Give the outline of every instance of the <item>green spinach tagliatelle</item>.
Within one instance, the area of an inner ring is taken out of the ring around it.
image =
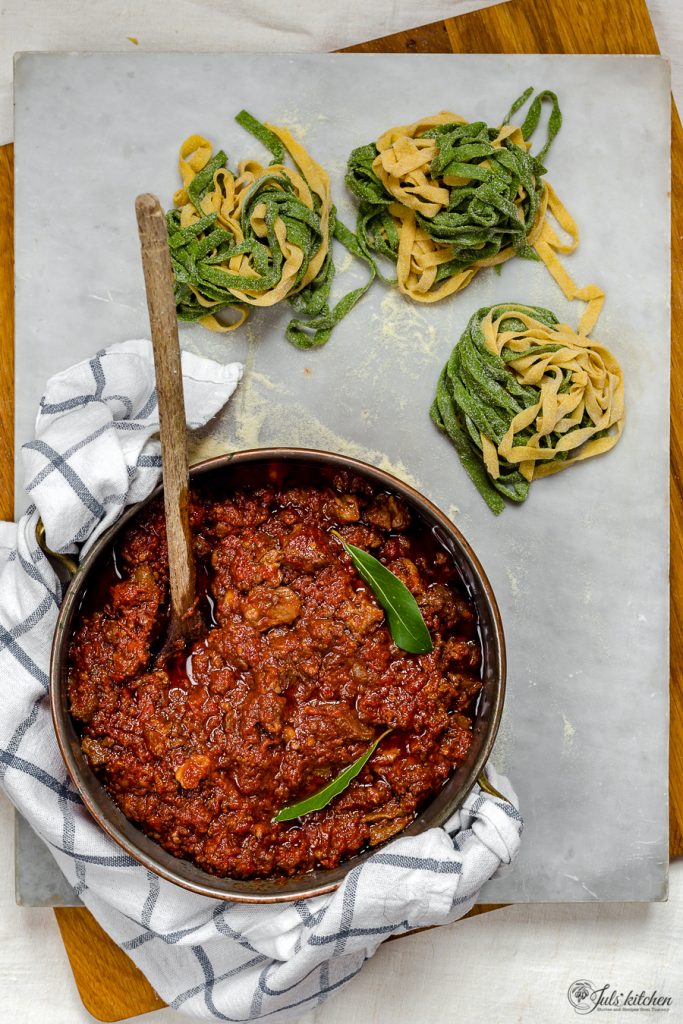
[[[184,186],[173,196],[176,208],[166,215],[174,278],[177,316],[181,321],[200,322],[211,330],[225,332],[242,325],[252,306],[270,306],[287,298],[298,315],[286,328],[286,338],[299,348],[321,347],[328,340],[333,329],[365,293],[375,275],[374,265],[358,244],[355,235],[337,219],[327,173],[284,128],[260,123],[244,110],[235,119],[273,154],[268,167],[253,160],[240,161],[236,173],[228,168],[226,154],[222,150],[213,155],[211,144],[201,136],[191,135],[181,146],[179,164]],[[337,238],[352,254],[367,263],[371,274],[366,284],[349,292],[332,307],[328,303],[335,270],[331,252],[331,238]],[[284,164],[288,154],[294,166]],[[233,313],[230,319],[216,315]]]
[[[622,371],[616,359],[606,347],[561,323],[548,309],[507,303],[480,309],[471,318],[440,375],[431,412],[432,419],[449,437],[470,477],[493,512],[501,513],[507,500],[520,503],[527,498],[532,481],[553,474],[577,462],[607,452],[618,442],[624,427],[624,388]]]
[[[398,288],[416,301],[433,302],[463,289],[482,267],[497,265],[516,255],[531,259],[540,258],[533,245],[542,231],[549,196],[543,178],[546,171],[543,161],[563,122],[556,94],[547,90],[536,95],[521,127],[512,126],[509,121],[534,91],[528,88],[512,106],[500,127],[489,127],[483,120],[469,123],[457,113],[445,112],[385,131],[375,142],[355,149],[348,159],[346,185],[360,200],[356,232],[361,247],[369,257],[384,256],[396,264]],[[536,155],[531,154],[528,140],[537,127],[544,102],[550,105],[546,142]]]

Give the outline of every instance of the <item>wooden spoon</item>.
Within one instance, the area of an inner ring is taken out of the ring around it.
[[[196,606],[195,581],[195,567],[189,518],[189,475],[185,410],[184,406],[180,349],[173,286],[173,278],[164,213],[158,199],[153,194],[143,194],[136,198],[136,210],[154,357],[159,414],[165,513],[170,583],[171,608],[166,635],[155,664],[162,664],[196,634],[202,625]]]

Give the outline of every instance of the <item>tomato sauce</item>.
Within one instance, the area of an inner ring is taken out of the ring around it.
[[[204,633],[160,668],[155,661],[165,629],[168,604],[168,572],[163,505],[159,500],[147,506],[116,540],[116,550],[97,567],[97,582],[84,596],[71,640],[68,659],[70,712],[80,725],[83,751],[94,771],[125,815],[169,851],[215,875],[246,879],[292,876],[318,868],[332,868],[363,849],[383,842],[408,825],[467,755],[481,682],[481,649],[474,606],[453,561],[427,527],[401,499],[346,471],[289,469],[273,464],[268,469],[242,468],[230,486],[194,483],[190,513],[197,566],[197,602],[205,623]],[[331,532],[334,528],[346,541],[372,553],[405,582],[418,602],[435,647],[430,654],[410,655],[394,645],[382,609]],[[291,822],[273,823],[276,812],[317,792],[353,761],[386,729],[392,729],[356,779],[325,808]]]

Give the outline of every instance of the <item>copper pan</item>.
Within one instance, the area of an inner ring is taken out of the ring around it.
[[[348,872],[368,858],[377,848],[352,857],[335,869],[313,871],[294,878],[247,881],[213,876],[188,861],[173,856],[126,819],[95,776],[81,750],[78,732],[69,712],[67,693],[67,651],[73,622],[83,596],[110,552],[115,538],[147,502],[161,494],[160,486],[146,501],[128,509],[85,555],[70,582],[59,614],[53,642],[50,668],[52,713],[59,747],[70,775],[88,811],[106,833],[135,860],[158,875],[186,889],[214,899],[253,903],[275,903],[317,896],[335,890]],[[468,756],[421,813],[399,834],[413,836],[444,824],[463,802],[477,780],[492,750],[503,708],[506,670],[505,640],[499,612],[490,583],[470,545],[445,514],[419,492],[381,469],[339,454],[298,448],[269,448],[232,453],[199,463],[191,469],[191,478],[214,476],[224,486],[239,467],[277,463],[293,468],[304,466],[314,473],[316,466],[346,469],[368,479],[374,486],[401,496],[454,559],[476,605],[483,651],[483,684],[473,731],[473,740]]]

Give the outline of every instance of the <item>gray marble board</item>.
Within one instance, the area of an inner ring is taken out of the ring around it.
[[[45,378],[112,342],[148,333],[133,204],[136,193],[152,190],[168,204],[177,185],[178,144],[192,131],[206,135],[236,160],[262,151],[231,119],[244,105],[262,119],[288,126],[329,170],[340,215],[351,225],[354,205],[343,186],[344,161],[351,149],[375,138],[385,128],[443,108],[495,124],[527,85],[551,88],[560,95],[565,123],[548,159],[549,179],[580,224],[583,242],[566,264],[577,281],[604,285],[608,297],[595,335],[615,352],[625,371],[628,420],[623,438],[614,452],[535,485],[526,504],[493,518],[427,414],[439,370],[473,310],[504,299],[548,306],[576,325],[582,304],[567,304],[542,265],[517,260],[479,276],[463,294],[434,306],[415,306],[379,282],[321,350],[303,354],[283,339],[287,308],[255,313],[238,335],[220,339],[197,327],[182,330],[183,345],[225,361],[243,358],[248,371],[229,408],[194,442],[194,456],[253,446],[301,444],[355,454],[407,478],[448,512],[473,544],[494,586],[505,623],[509,660],[508,694],[493,761],[515,782],[526,823],[523,848],[514,871],[484,887],[483,902],[663,900],[667,885],[669,202],[669,69],[656,57],[424,55],[204,55],[148,54],[22,54],[16,65],[16,450],[29,437]],[[26,904],[66,900],[28,828],[18,830],[18,898]],[[364,279],[364,271],[339,253],[338,293]],[[17,513],[24,505],[18,456]]]

